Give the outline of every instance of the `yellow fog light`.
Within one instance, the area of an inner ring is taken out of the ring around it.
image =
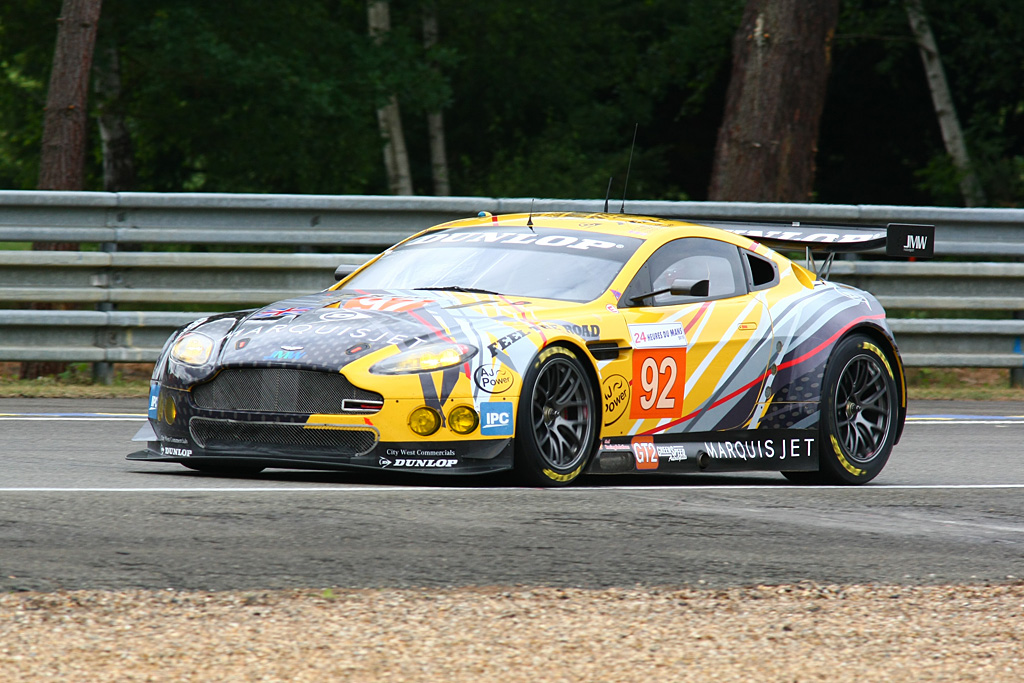
[[[166,393],[162,392],[158,401],[157,414],[157,419],[162,420],[169,425],[173,424],[176,418],[176,406],[172,397]]]
[[[440,428],[441,420],[439,413],[431,408],[424,406],[413,411],[410,417],[409,424],[412,431],[422,436],[428,436],[433,434]]]
[[[479,423],[479,419],[476,411],[467,406],[457,406],[448,414],[448,424],[449,428],[459,434],[464,435],[471,433],[476,429]]]

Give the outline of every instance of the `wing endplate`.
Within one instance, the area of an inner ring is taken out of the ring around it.
[[[935,227],[931,225],[905,224],[892,223],[887,226],[886,256],[904,258],[932,258],[934,254],[934,243]]]

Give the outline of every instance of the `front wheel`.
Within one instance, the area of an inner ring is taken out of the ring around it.
[[[885,466],[895,441],[899,409],[899,398],[891,360],[882,349],[867,335],[853,335],[840,341],[829,360],[824,377],[820,421],[819,472],[799,472],[783,473],[790,479],[799,483],[841,484],[863,484],[875,478]]]
[[[577,479],[584,470],[597,438],[597,416],[594,392],[583,364],[569,348],[554,346],[542,350],[526,374],[519,403],[515,445],[515,465],[517,473],[526,483],[543,486],[565,486]]]

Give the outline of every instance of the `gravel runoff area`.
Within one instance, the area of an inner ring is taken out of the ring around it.
[[[994,585],[946,586],[829,586],[806,584],[742,588],[584,589],[483,587],[440,590],[317,590],[196,592],[174,591],[73,591],[0,594],[0,681],[326,681],[660,681],[1024,681],[1024,581]]]

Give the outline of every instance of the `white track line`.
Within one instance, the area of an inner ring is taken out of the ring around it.
[[[940,418],[909,418],[905,421],[908,426],[927,425],[959,425],[972,424],[976,425],[985,424],[1003,424],[1024,425],[1024,418],[994,419],[962,419]]]
[[[0,487],[0,493],[28,492],[43,493],[216,493],[387,493],[440,493],[533,491],[551,494],[589,493],[595,491],[671,491],[684,492],[697,490],[706,491],[740,490],[744,491],[765,490],[784,491],[790,494],[808,490],[855,491],[862,492],[888,490],[963,490],[1024,489],[1024,483],[998,484],[869,485],[863,486],[798,486],[782,483],[770,485],[734,485],[712,484],[705,485],[607,486],[583,486],[565,489],[541,489],[510,487],[426,487],[325,485],[317,487],[173,487]]]
[[[0,413],[0,421],[137,421],[146,419],[148,414],[96,413],[68,413],[64,414],[46,413]]]

